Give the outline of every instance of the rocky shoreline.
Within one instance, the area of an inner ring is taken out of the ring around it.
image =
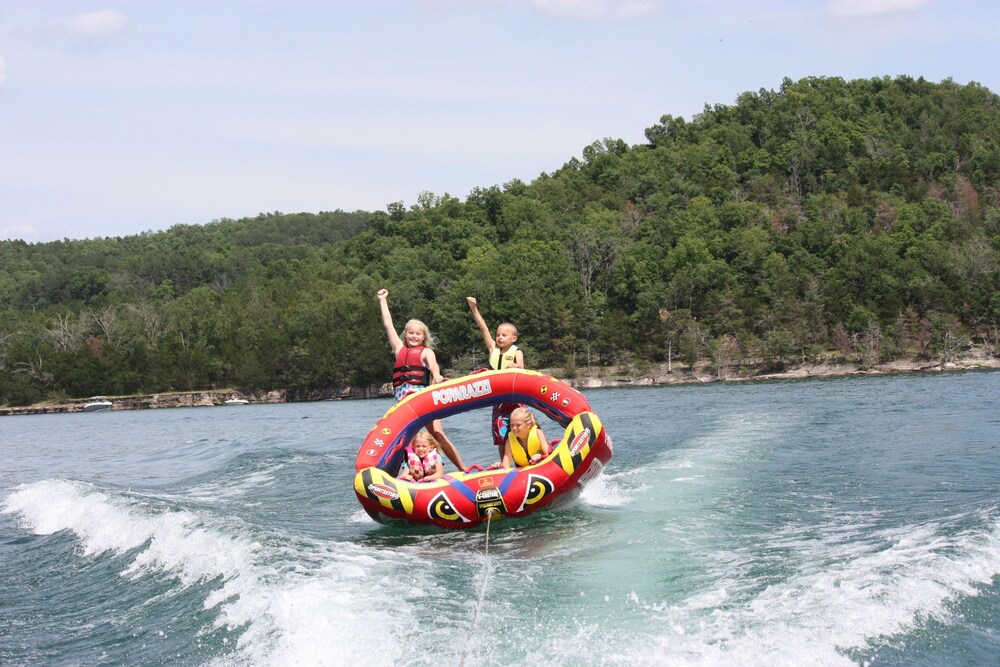
[[[761,372],[741,370],[733,370],[721,374],[708,364],[692,368],[676,365],[670,370],[665,364],[641,373],[612,372],[608,369],[598,369],[586,373],[580,372],[571,378],[560,377],[563,381],[578,389],[617,387],[727,382],[781,380],[847,376],[864,376],[915,373],[1000,369],[1000,358],[978,355],[946,362],[936,361],[898,360],[867,367],[852,362],[807,363],[790,366],[781,372]]]
[[[799,364],[780,372],[760,372],[735,368],[722,374],[708,364],[691,368],[677,364],[670,368],[665,364],[642,369],[615,367],[595,367],[579,369],[567,376],[563,369],[539,369],[579,389],[748,381],[779,380],[860,375],[881,375],[902,373],[1000,369],[1000,358],[978,354],[946,362],[936,361],[898,360],[868,367],[848,362]],[[391,385],[387,383],[378,387],[359,388],[343,387],[314,394],[290,396],[286,390],[247,392],[230,389],[163,393],[148,395],[108,397],[113,403],[112,411],[194,407],[227,406],[226,400],[241,399],[251,404],[388,397],[392,395]],[[19,407],[0,407],[0,416],[84,412],[84,405],[92,399],[73,399],[61,402],[51,402]]]

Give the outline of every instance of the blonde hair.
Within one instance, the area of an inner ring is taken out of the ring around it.
[[[534,414],[530,409],[523,407],[517,407],[510,414],[510,420],[512,420],[516,417],[526,422],[529,427],[538,425],[537,421]]]
[[[404,333],[411,325],[416,327],[422,331],[424,336],[422,345],[430,349],[434,349],[435,341],[427,325],[419,319],[411,319],[406,322],[403,328]],[[404,339],[404,346],[405,344],[405,336]]]
[[[514,336],[518,336],[519,335],[517,327],[513,323],[509,322],[504,322],[498,326],[498,331],[500,327],[510,327]]]
[[[435,449],[439,446],[437,441],[427,428],[423,428],[415,434],[411,440],[411,447],[416,440],[422,439],[427,441],[431,449]]]

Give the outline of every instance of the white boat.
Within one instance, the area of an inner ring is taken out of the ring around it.
[[[90,398],[83,408],[83,412],[92,412],[107,411],[111,410],[113,403],[104,396],[97,396]]]
[[[249,401],[245,399],[235,398],[225,400],[224,405],[248,405]]]

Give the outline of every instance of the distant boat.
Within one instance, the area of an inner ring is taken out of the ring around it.
[[[90,398],[83,408],[83,412],[92,412],[107,411],[111,410],[113,403],[104,396],[97,396]]]
[[[224,404],[227,405],[248,405],[249,401],[245,399],[233,398],[225,401]]]

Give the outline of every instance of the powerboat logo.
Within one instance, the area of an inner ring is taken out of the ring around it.
[[[570,443],[570,451],[572,455],[578,454],[585,444],[589,441],[591,434],[590,428],[586,428]]]
[[[434,405],[446,405],[458,401],[463,401],[492,394],[492,389],[489,378],[465,383],[460,385],[432,390],[432,396]]]
[[[388,486],[375,483],[373,483],[368,486],[368,490],[372,495],[390,500],[396,500],[400,497],[398,492],[394,489]]]

